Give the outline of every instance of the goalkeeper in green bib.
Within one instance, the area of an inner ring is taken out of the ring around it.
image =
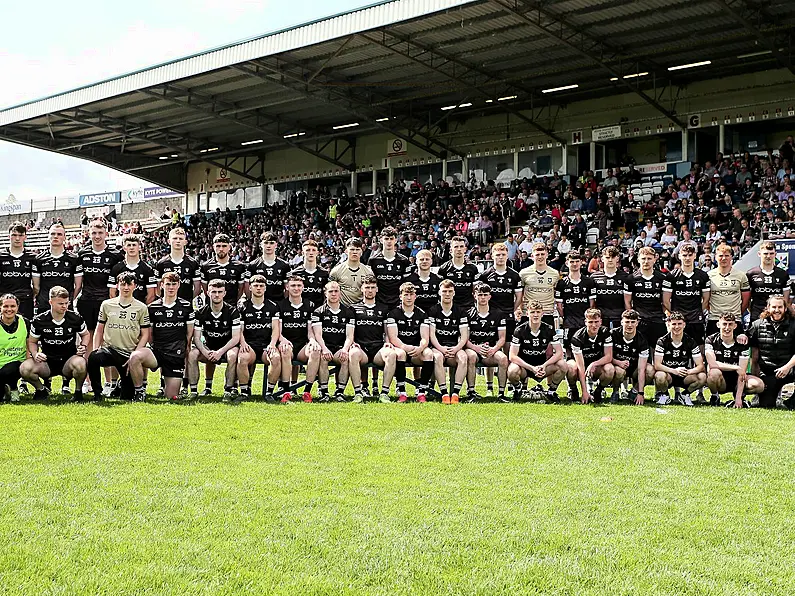
[[[27,343],[30,323],[18,314],[19,306],[19,299],[13,294],[8,293],[0,296],[0,388],[3,392],[3,399],[9,398],[13,401],[19,401],[18,383],[21,377],[20,372],[20,366],[28,357]]]

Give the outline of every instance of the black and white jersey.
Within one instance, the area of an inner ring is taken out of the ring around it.
[[[475,281],[488,283],[491,288],[491,294],[490,307],[495,308],[505,313],[513,313],[515,301],[517,294],[521,295],[523,285],[519,274],[513,269],[508,267],[504,273],[499,273],[494,267],[490,267],[477,277]]]
[[[579,329],[585,325],[585,312],[590,306],[590,301],[596,299],[596,289],[592,279],[586,277],[574,282],[568,276],[559,280],[555,287],[555,302],[561,304],[563,309],[563,329]]]
[[[696,269],[688,275],[680,269],[676,269],[668,275],[663,287],[665,292],[670,293],[671,297],[671,311],[677,311],[683,314],[687,323],[702,323],[704,319],[702,300],[703,295],[710,291],[710,283],[708,274],[700,269]]]
[[[292,305],[288,298],[278,303],[281,322],[281,335],[295,346],[304,346],[308,341],[308,331],[311,321],[313,310],[314,310],[308,302],[303,301],[297,305]],[[298,350],[294,350],[296,355]]]
[[[611,275],[607,275],[603,271],[599,271],[592,274],[590,278],[593,282],[595,290],[596,300],[596,306],[601,312],[603,321],[620,321],[625,308],[624,296],[625,286],[627,280],[627,276],[623,271],[619,271]]]
[[[700,348],[692,338],[684,333],[681,343],[677,344],[673,342],[670,332],[657,341],[655,351],[655,355],[663,355],[662,364],[671,368],[676,368],[680,367],[691,368],[694,366],[694,356],[701,356]]]
[[[200,281],[199,263],[191,257],[185,256],[178,261],[174,261],[170,255],[163,258],[156,264],[154,268],[158,282],[165,273],[174,272],[180,276],[180,285],[177,296],[192,303],[194,296],[194,285],[196,281]]]
[[[278,258],[271,264],[265,262],[263,257],[258,257],[249,263],[247,269],[247,280],[256,275],[263,275],[266,280],[265,298],[277,302],[285,299],[285,284],[291,267],[284,261]]]
[[[195,322],[195,315],[191,302],[177,297],[176,301],[170,304],[166,304],[163,299],[158,299],[152,302],[148,307],[150,322],[152,330],[152,338],[150,342],[153,349],[162,354],[179,359],[184,358],[189,346],[187,333],[189,325]]]
[[[648,342],[642,334],[636,332],[632,339],[627,339],[624,334],[623,329],[619,327],[611,331],[611,337],[613,348],[613,358],[616,360],[629,361],[630,364],[628,370],[633,371],[637,369],[639,358],[644,357],[649,361],[650,354]]]
[[[325,300],[324,292],[325,286],[329,280],[329,271],[317,266],[315,270],[309,271],[302,265],[289,272],[288,277],[291,275],[300,275],[304,280],[304,288],[302,294],[302,299],[310,304],[314,309],[322,305]]]
[[[123,258],[123,254],[106,247],[101,251],[97,252],[90,246],[78,251],[78,259],[83,271],[83,277],[81,295],[81,299],[87,301],[102,301],[109,298],[108,281],[110,277],[112,268]]]
[[[437,273],[441,279],[448,279],[454,282],[455,288],[454,304],[460,308],[467,310],[474,305],[474,299],[472,291],[473,285],[479,274],[479,271],[475,265],[471,263],[466,263],[460,268],[455,266],[452,260],[442,264]]]
[[[32,269],[32,278],[39,278],[39,286],[38,303],[44,306],[49,300],[49,291],[56,286],[64,287],[69,293],[70,297],[74,299],[75,278],[83,276],[82,266],[76,254],[69,252],[64,252],[58,256],[53,256],[48,249],[36,257],[33,262]]]
[[[41,350],[50,360],[66,360],[77,354],[77,335],[87,330],[84,320],[80,315],[72,311],[67,311],[61,321],[54,321],[52,312],[48,310],[36,316],[30,326],[30,337],[39,340]]]
[[[388,304],[394,304],[399,302],[399,289],[401,284],[405,281],[412,267],[408,258],[402,254],[398,253],[391,259],[387,259],[384,255],[379,253],[369,259],[367,264],[372,270],[378,282],[378,298],[382,301]]]
[[[0,294],[11,293],[21,300],[30,300],[33,295],[32,283],[33,267],[35,256],[26,250],[19,256],[12,255],[9,249],[2,249],[0,252]]]
[[[347,329],[356,327],[355,312],[352,307],[342,304],[340,304],[337,310],[332,310],[330,306],[326,303],[314,310],[311,321],[314,329],[321,328],[323,340],[329,350],[335,352],[343,347],[346,340]]]
[[[406,313],[400,305],[388,313],[386,323],[388,327],[393,327],[397,329],[397,336],[399,340],[405,344],[412,346],[418,346],[421,341],[421,328],[428,325],[426,314],[423,310],[415,307],[411,313]]]
[[[719,332],[707,337],[705,343],[705,354],[711,352],[715,355],[716,360],[720,363],[738,366],[741,358],[750,359],[750,347],[747,345],[741,345],[733,340],[731,344],[724,343]]]
[[[245,341],[259,353],[267,347],[271,340],[274,323],[280,319],[280,309],[276,303],[267,299],[260,305],[256,307],[249,299],[241,304],[239,309],[242,325],[242,334]]]
[[[605,353],[605,348],[612,347],[612,338],[609,330],[605,327],[601,326],[593,338],[588,333],[587,327],[583,327],[576,332],[571,339],[571,348],[573,354],[582,354],[585,366],[604,357]]]
[[[467,315],[453,305],[450,311],[444,311],[441,304],[435,304],[428,312],[428,321],[432,330],[435,330],[436,337],[439,344],[444,347],[452,347],[458,344],[461,338],[462,329],[468,326]]]
[[[225,264],[219,264],[214,258],[200,265],[200,275],[202,283],[207,284],[214,279],[219,279],[225,282],[226,294],[224,299],[226,303],[234,305],[238,299],[239,292],[243,285],[246,277],[246,264],[238,261],[230,261]]]
[[[629,277],[626,282],[625,293],[631,296],[633,309],[637,311],[640,320],[647,321],[662,322],[664,318],[664,309],[662,301],[664,285],[670,283],[667,275],[655,269],[650,277],[646,277],[639,272]]]
[[[785,290],[789,288],[789,277],[788,273],[779,267],[774,267],[773,271],[765,272],[759,266],[749,269],[746,273],[751,290],[751,299],[750,312],[752,321],[758,319],[766,306],[768,297],[772,295],[782,295]]]
[[[108,279],[108,288],[115,288],[117,284],[117,279],[120,274],[124,272],[132,273],[135,277],[136,288],[133,293],[133,297],[141,302],[146,303],[147,293],[149,289],[153,289],[157,287],[157,278],[153,268],[143,261],[139,261],[135,266],[130,266],[124,259],[112,267],[111,273]]]
[[[384,345],[385,322],[389,312],[386,306],[377,302],[371,306],[362,302],[353,305],[356,321],[354,337],[356,343],[366,345]]]
[[[506,314],[495,309],[491,309],[486,313],[479,313],[477,307],[473,307],[468,311],[466,316],[469,328],[470,342],[476,345],[487,344],[494,347],[499,339],[498,334],[499,330],[505,330],[507,325],[506,318]]]
[[[511,344],[519,346],[518,356],[525,362],[533,366],[538,366],[547,361],[547,350],[550,345],[555,346],[560,344],[554,329],[545,323],[541,323],[539,330],[535,332],[532,331],[529,321],[519,325],[515,330],[511,339]]]
[[[424,280],[420,278],[419,273],[415,271],[407,276],[405,281],[413,284],[416,289],[416,293],[415,306],[422,309],[427,312],[435,305],[440,304],[439,289],[439,285],[442,279],[437,274],[430,272],[428,278]],[[379,287],[379,298],[381,293],[380,285]]]
[[[212,304],[208,303],[201,309],[196,314],[194,327],[201,330],[204,343],[207,348],[212,351],[222,348],[232,337],[233,332],[241,327],[241,320],[238,310],[226,303],[223,303],[222,308],[218,313],[212,312]]]

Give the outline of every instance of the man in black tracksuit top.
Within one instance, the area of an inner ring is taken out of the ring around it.
[[[759,376],[765,384],[764,390],[759,396],[759,407],[774,408],[779,393],[784,385],[795,381],[793,370],[795,366],[795,321],[789,312],[784,298],[771,296],[761,318],[753,323],[748,331],[749,343],[752,349],[752,361],[759,369]],[[790,409],[795,408],[795,399],[791,398],[783,404]]]

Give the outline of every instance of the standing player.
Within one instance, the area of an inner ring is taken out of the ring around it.
[[[626,310],[625,306],[624,291],[628,277],[625,272],[618,269],[620,262],[620,253],[615,246],[606,246],[602,252],[603,270],[595,272],[591,277],[595,287],[595,308],[602,312],[603,324],[609,329],[617,328],[621,326],[622,313]]]
[[[501,389],[507,389],[507,376],[508,358],[503,350],[506,340],[506,315],[496,309],[490,309],[491,289],[488,284],[480,282],[475,284],[473,289],[476,305],[468,311],[466,315],[469,331],[469,336],[466,346],[468,361],[468,401],[477,401],[478,397],[475,390],[476,372],[478,364],[489,367],[497,367],[497,374],[498,384],[494,393],[499,399],[502,395]]]
[[[460,391],[468,371],[468,359],[465,347],[469,338],[469,331],[466,313],[461,312],[453,303],[455,287],[452,281],[446,279],[440,283],[440,303],[432,306],[428,314],[428,319],[430,327],[430,343],[434,357],[435,378],[439,385],[443,404],[458,404],[460,399]],[[446,366],[454,369],[454,381],[452,385],[452,392],[448,393]]]
[[[238,354],[237,375],[240,386],[240,401],[250,396],[250,379],[257,362],[262,362],[267,368],[267,375],[263,387],[263,398],[270,403],[275,401],[271,394],[271,387],[278,392],[278,385],[281,375],[281,357],[277,346],[280,336],[280,327],[279,308],[276,303],[265,298],[266,280],[263,275],[257,274],[249,278],[250,298],[239,307],[242,325],[242,333]]]
[[[427,313],[434,305],[438,304],[441,278],[430,270],[433,262],[433,257],[430,250],[422,249],[416,256],[417,271],[411,273],[406,277],[406,281],[413,284],[416,289],[416,295],[415,306],[422,309]]]
[[[547,265],[548,249],[544,243],[540,242],[534,244],[532,249],[534,264],[523,269],[519,272],[523,285],[523,295],[522,310],[526,312],[528,304],[534,300],[540,302],[544,310],[543,322],[555,329],[555,300],[554,289],[560,278],[559,272]]]
[[[302,297],[303,287],[303,280],[300,276],[290,275],[287,281],[287,298],[278,304],[281,323],[281,337],[279,343],[281,362],[281,380],[284,387],[289,387],[292,370],[292,361],[296,360],[306,365],[306,383],[310,389],[317,375],[320,360],[319,347],[311,331],[311,321],[313,309]],[[292,393],[286,390],[281,399],[281,403],[287,403],[292,399]],[[309,400],[304,399],[311,402],[311,393],[309,393]]]
[[[77,300],[76,310],[82,316],[91,335],[89,345],[89,357],[95,343],[93,337],[98,322],[99,313],[102,303],[110,297],[108,283],[112,269],[122,257],[118,252],[109,248],[106,243],[108,234],[106,221],[100,217],[91,221],[90,228],[91,246],[78,251],[78,260],[83,272],[83,279],[81,291]],[[105,394],[109,396],[113,390],[110,368],[106,372]],[[92,390],[91,383],[86,383],[83,389],[84,394]]]
[[[208,288],[210,280],[220,280],[224,282],[225,292],[224,301],[231,306],[236,306],[238,301],[243,295],[247,264],[237,261],[232,261],[230,257],[230,240],[227,234],[217,234],[213,240],[214,257],[200,265],[200,276],[204,291],[209,296]],[[205,368],[206,379],[213,380],[215,369],[215,362],[208,362]],[[204,396],[210,396],[212,391],[210,381],[210,386],[205,385]]]
[[[676,311],[684,314],[689,336],[701,346],[704,342],[705,332],[704,313],[708,308],[710,297],[710,284],[709,277],[705,271],[695,268],[696,250],[692,244],[684,244],[678,253],[682,266],[670,273],[664,286],[663,305],[668,312]]]
[[[627,310],[622,315],[621,328],[611,330],[611,339],[613,346],[613,357],[614,375],[612,384],[613,388],[611,403],[618,403],[620,399],[621,388],[624,381],[633,382],[633,387],[625,397],[637,405],[643,405],[645,398],[645,389],[646,383],[654,378],[654,369],[649,360],[650,351],[648,343],[643,335],[637,332],[639,320],[638,312],[631,310]]]
[[[246,274],[246,264],[238,261],[231,261],[230,256],[230,240],[227,234],[217,234],[213,240],[214,257],[200,265],[200,275],[203,288],[206,294],[208,292],[209,282],[213,280],[220,280],[224,282],[225,292],[225,302],[234,307],[243,294],[244,285]]]
[[[639,319],[638,331],[644,336],[649,345],[656,345],[657,340],[666,334],[665,315],[663,308],[664,286],[671,286],[667,275],[656,269],[655,264],[657,256],[655,250],[650,247],[643,247],[639,250],[638,257],[640,267],[639,271],[627,279],[625,291],[625,306],[627,311],[633,309],[638,313]]]
[[[564,352],[570,353],[571,349],[570,341],[575,332],[585,326],[585,313],[587,309],[595,307],[596,296],[594,284],[592,278],[583,278],[581,274],[582,258],[579,252],[572,250],[565,256],[569,272],[567,276],[559,280],[555,287],[555,298],[558,314],[562,318],[563,344]]]
[[[312,317],[312,332],[315,340],[319,346],[320,359],[319,364],[319,401],[324,402],[329,401],[328,388],[329,370],[328,366],[330,362],[339,365],[339,371],[336,376],[335,391],[335,399],[339,402],[345,402],[344,391],[347,385],[349,370],[349,351],[354,342],[355,314],[353,308],[340,303],[340,288],[337,282],[329,281],[325,289],[326,302],[314,311]],[[309,401],[311,401],[311,384],[304,391],[310,393]]]
[[[212,279],[208,285],[209,303],[199,310],[195,316],[193,340],[194,346],[189,352],[187,364],[191,400],[198,397],[197,389],[199,376],[199,361],[213,365],[211,374],[209,365],[206,370],[204,395],[211,395],[215,365],[222,362],[227,364],[225,377],[224,398],[234,400],[238,398],[234,389],[237,360],[241,331],[241,320],[237,308],[225,302],[225,296],[227,283],[222,279]]]
[[[261,236],[261,243],[262,255],[248,263],[247,278],[257,275],[264,275],[267,284],[265,298],[274,302],[281,302],[285,296],[285,283],[291,267],[284,260],[277,258],[276,253],[278,238],[273,232],[264,232]],[[247,282],[245,291],[246,295],[251,294]]]
[[[362,253],[362,241],[358,238],[350,238],[346,243],[346,247],[347,261],[337,265],[330,271],[329,280],[338,282],[340,286],[342,302],[349,306],[361,301],[362,297],[361,285],[364,278],[373,274],[372,269],[368,266],[361,263],[360,261]]]
[[[142,375],[133,377],[133,370],[128,368],[129,360],[132,353],[145,347],[151,336],[151,331],[148,310],[145,304],[135,299],[133,295],[136,285],[135,275],[125,271],[117,275],[118,295],[102,302],[98,316],[97,328],[93,338],[94,350],[88,358],[87,369],[95,400],[101,400],[103,396],[102,392],[101,367],[114,367],[120,376],[121,398],[144,402],[146,396]]]
[[[27,340],[29,332],[29,322],[18,314],[19,300],[14,294],[7,293],[0,296],[0,389],[3,393],[3,398],[15,402],[19,401],[19,393],[17,388],[20,377],[20,367],[29,356],[27,346]]]
[[[126,271],[134,275],[136,282],[136,288],[133,295],[135,299],[146,304],[150,304],[155,300],[158,281],[152,268],[140,258],[140,251],[141,247],[140,238],[134,234],[127,234],[121,239],[125,257],[112,268],[108,282],[108,286],[111,298],[116,297],[116,278],[121,272]]]
[[[82,287],[83,270],[76,254],[64,250],[65,240],[65,229],[62,224],[56,223],[51,226],[48,232],[49,242],[49,249],[40,254],[33,260],[32,271],[33,292],[37,299],[37,312],[42,313],[47,311],[50,307],[50,290],[56,286],[64,288],[68,293],[71,302],[80,292]]]
[[[746,273],[732,266],[733,253],[731,248],[726,244],[721,244],[716,249],[718,267],[708,272],[710,283],[710,295],[706,334],[711,335],[718,332],[717,322],[722,313],[730,313],[734,315],[739,327],[741,327],[742,315],[748,308],[751,296],[750,285]]]
[[[172,401],[177,401],[186,367],[186,360],[194,333],[194,325],[195,317],[192,304],[177,295],[182,284],[179,275],[173,271],[164,274],[160,280],[163,296],[150,304],[148,309],[152,332],[150,343],[151,349],[146,347],[136,350],[130,357],[129,369],[133,378],[144,378],[147,371],[161,369],[161,375],[165,380],[165,397]]]
[[[199,270],[199,263],[191,257],[185,254],[185,248],[187,241],[185,230],[181,227],[176,227],[169,231],[168,240],[170,248],[170,253],[159,261],[154,268],[157,279],[162,280],[165,273],[175,273],[179,276],[180,282],[178,297],[191,303],[198,296],[202,293],[201,278]],[[162,285],[157,293],[162,296]]]
[[[317,264],[318,249],[318,245],[316,241],[312,239],[308,239],[302,244],[303,264],[289,272],[288,276],[300,276],[304,279],[303,299],[309,303],[313,310],[321,305],[324,299],[324,289],[326,284],[329,280],[329,272]]]
[[[354,403],[362,403],[365,397],[362,382],[362,367],[372,362],[378,367],[383,369],[383,381],[379,399],[383,403],[390,403],[388,394],[396,368],[396,351],[385,340],[385,323],[389,312],[385,306],[376,300],[378,290],[377,281],[374,276],[367,276],[362,283],[363,300],[353,306],[356,322],[354,337],[355,343],[349,354],[350,360],[349,371],[354,390]],[[377,375],[374,375],[373,392],[378,392]]]
[[[544,396],[545,401],[556,403],[560,401],[557,395],[557,389],[566,374],[567,367],[561,344],[553,328],[542,322],[543,307],[539,301],[531,300],[527,307],[527,321],[518,325],[512,337],[510,351],[510,362],[507,373],[508,378],[514,389],[513,400],[521,399],[523,388],[528,377],[533,378],[539,387],[543,379],[547,379],[549,387]]]
[[[658,405],[665,405],[671,402],[668,390],[672,384],[675,389],[675,397],[677,402],[683,405],[690,406],[694,405],[690,396],[692,392],[702,388],[706,383],[706,375],[701,350],[694,340],[684,333],[686,323],[682,314],[675,311],[668,315],[667,321],[668,333],[657,341],[654,359],[656,395]]]
[[[399,288],[410,272],[411,266],[409,259],[403,255],[396,252],[397,232],[395,228],[388,226],[383,229],[381,233],[382,253],[369,258],[368,264],[377,280],[382,302],[391,310],[397,307],[400,301],[399,294]]]
[[[55,286],[49,290],[49,310],[39,312],[32,322],[28,342],[28,347],[31,357],[22,364],[20,371],[21,377],[35,387],[34,399],[46,399],[50,393],[41,380],[59,376],[63,377],[63,393],[68,390],[69,380],[75,379],[75,388],[73,399],[77,401],[82,399],[82,388],[87,373],[85,356],[88,350],[89,334],[81,315],[69,310],[70,294],[66,288]],[[80,339],[79,345],[75,342],[78,335]]]
[[[615,373],[615,369],[612,363],[613,357],[613,349],[610,331],[602,325],[601,312],[597,309],[588,309],[585,314],[586,325],[574,334],[571,341],[571,347],[574,359],[569,361],[567,373],[569,388],[569,397],[573,403],[580,399],[576,383],[579,379],[582,390],[581,397],[581,403],[586,404],[590,402],[600,403],[603,389],[611,384]],[[594,383],[593,392],[589,388],[589,381]]]
[[[472,290],[473,285],[480,271],[474,264],[466,262],[466,250],[467,246],[465,238],[456,235],[450,241],[451,260],[441,265],[438,271],[440,279],[450,279],[455,285],[454,305],[465,311],[473,307],[474,301]]]
[[[425,312],[414,307],[416,291],[412,284],[405,282],[400,288],[401,305],[389,312],[387,319],[387,341],[394,349],[396,353],[396,377],[399,403],[407,403],[407,396],[405,386],[407,361],[417,366],[422,366],[416,398],[419,403],[425,403],[428,384],[434,372],[434,360],[432,351],[429,347],[429,327]]]
[[[747,368],[750,356],[750,348],[746,345],[740,345],[735,338],[736,321],[731,313],[723,313],[718,322],[720,332],[706,338],[705,353],[708,369],[706,382],[712,394],[710,405],[720,405],[720,395],[728,391],[734,391],[734,399],[725,405],[737,408],[749,407],[748,403],[744,398],[744,393],[757,394],[764,390],[764,384],[760,378],[747,374]]]
[[[751,296],[750,318],[751,322],[757,320],[766,307],[769,296],[774,295],[782,295],[789,305],[790,299],[789,277],[788,273],[775,265],[776,251],[775,243],[771,241],[766,241],[761,244],[758,254],[760,258],[760,266],[754,267],[747,271],[747,276],[750,288]]]
[[[19,314],[29,321],[33,319],[34,309],[33,289],[32,282],[34,255],[25,249],[25,243],[27,236],[27,230],[24,224],[16,220],[9,227],[8,232],[10,245],[8,249],[0,249],[0,294],[10,293],[16,295],[19,301]]]

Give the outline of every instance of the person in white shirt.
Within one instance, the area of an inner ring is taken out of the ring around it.
[[[560,240],[557,245],[557,249],[561,256],[565,258],[568,253],[572,250],[572,245],[565,234],[562,234]]]

